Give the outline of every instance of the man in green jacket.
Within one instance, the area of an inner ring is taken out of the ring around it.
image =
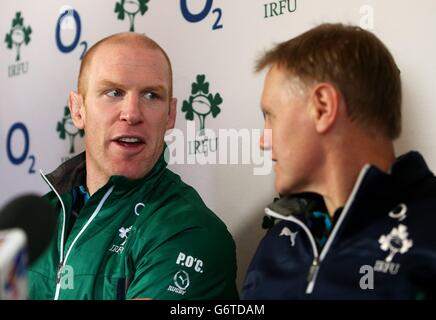
[[[181,181],[180,177],[166,168],[164,137],[166,130],[174,127],[176,112],[176,100],[172,95],[172,73],[170,61],[162,48],[148,37],[133,33],[123,33],[110,36],[96,43],[86,54],[81,64],[77,92],[70,92],[69,105],[75,127],[85,130],[85,152],[64,163],[52,173],[43,177],[51,189],[46,197],[59,212],[59,226],[57,235],[47,250],[29,269],[29,298],[34,299],[232,299],[239,297],[235,285],[236,269],[235,244],[224,223],[208,209],[194,189]]]

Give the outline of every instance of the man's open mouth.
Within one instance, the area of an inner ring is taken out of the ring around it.
[[[137,146],[142,145],[144,144],[144,140],[142,138],[136,137],[127,136],[124,136],[114,139],[114,143],[115,142],[120,145],[125,146]]]

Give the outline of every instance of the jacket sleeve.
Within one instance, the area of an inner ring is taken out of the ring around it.
[[[176,230],[154,230],[149,232],[144,236],[138,236],[132,246],[131,265],[132,273],[132,280],[127,288],[126,299],[162,299],[166,300],[193,299],[237,299],[238,295],[235,283],[236,273],[236,262],[234,241],[226,229],[220,228],[214,229],[198,226],[185,226]],[[166,229],[161,224],[160,229]]]

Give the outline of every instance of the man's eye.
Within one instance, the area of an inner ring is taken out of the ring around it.
[[[150,100],[154,100],[159,98],[159,95],[153,92],[145,92],[147,93],[143,93],[145,94],[143,95],[145,99]]]
[[[116,89],[112,89],[114,90],[110,90],[106,92],[106,95],[110,97],[121,97],[123,94],[120,90]]]

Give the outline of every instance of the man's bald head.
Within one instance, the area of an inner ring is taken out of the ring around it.
[[[79,73],[78,84],[78,93],[85,97],[87,90],[87,85],[88,71],[96,52],[103,47],[111,45],[134,45],[148,49],[161,51],[168,65],[170,83],[169,84],[170,99],[172,96],[172,70],[171,63],[167,54],[154,40],[144,35],[131,32],[125,32],[123,33],[117,33],[102,39],[96,43],[87,51],[82,60]]]

